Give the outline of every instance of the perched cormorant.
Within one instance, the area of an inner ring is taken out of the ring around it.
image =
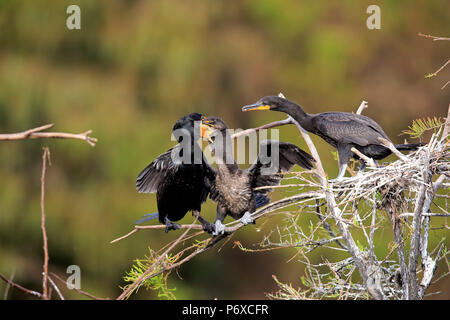
[[[292,101],[276,96],[266,96],[255,103],[242,108],[243,111],[257,110],[270,110],[283,112],[289,115],[295,120],[306,130],[319,136],[338,150],[339,158],[339,172],[338,177],[334,180],[340,180],[345,174],[347,164],[351,157],[358,159],[360,158],[351,151],[352,146],[365,155],[376,160],[382,159],[393,153],[390,149],[384,146],[378,139],[380,137],[390,141],[384,131],[375,121],[368,117],[363,115],[343,112],[326,112],[318,114],[311,114],[305,113],[301,107]],[[418,143],[411,144],[399,144],[394,146],[399,150],[415,150],[424,144]],[[360,171],[364,169],[366,163],[362,160]]]
[[[225,228],[222,223],[227,215],[239,220],[245,225],[253,222],[251,215],[257,208],[269,202],[268,193],[272,190],[266,189],[253,190],[255,188],[265,186],[274,186],[279,185],[283,172],[291,170],[295,164],[307,169],[311,169],[314,161],[310,155],[293,144],[271,140],[266,140],[260,143],[260,152],[257,159],[249,169],[241,170],[233,157],[231,137],[223,120],[216,117],[209,117],[202,120],[202,136],[208,138],[211,144],[217,167],[216,177],[211,189],[210,198],[218,202],[216,216],[214,236],[224,232]],[[278,150],[278,156],[271,155]]]
[[[188,211],[196,211],[203,226],[204,230],[211,233],[214,227],[200,216],[201,204],[206,200],[210,190],[210,183],[215,174],[215,170],[207,162],[197,142],[201,135],[200,121],[203,116],[198,113],[191,113],[179,119],[173,127],[173,133],[179,144],[159,156],[142,171],[137,178],[136,185],[140,193],[156,193],[158,213],[148,214],[135,223],[140,223],[158,217],[160,222],[166,225],[166,232],[180,228],[179,224],[172,222],[182,219]]]

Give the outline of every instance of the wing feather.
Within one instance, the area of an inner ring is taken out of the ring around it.
[[[136,182],[136,186],[140,194],[141,193],[155,193],[157,190],[159,185],[164,178],[166,174],[169,170],[176,171],[179,165],[174,163],[171,158],[171,154],[174,148],[171,148],[166,152],[160,155],[146,167],[142,171],[138,176]]]
[[[290,171],[296,164],[307,169],[312,169],[314,160],[313,157],[294,144],[271,140],[265,140],[260,143],[260,152],[256,161],[248,170],[252,177],[253,187],[256,188],[266,186],[276,186],[280,184],[284,172]],[[272,191],[274,189],[266,188],[268,189],[255,190],[256,193],[261,193],[266,194]],[[278,150],[278,163],[274,163],[274,161],[277,157],[272,157],[272,150],[276,152]]]
[[[380,144],[377,138],[382,137],[388,140],[389,139],[381,127],[373,120],[365,116],[356,114],[339,112],[328,112],[317,115],[314,119],[317,130],[316,134],[323,137],[324,136],[335,141],[338,143],[352,143],[362,146],[366,146],[370,144]]]

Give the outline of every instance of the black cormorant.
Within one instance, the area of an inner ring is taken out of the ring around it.
[[[282,172],[291,170],[295,164],[307,169],[311,169],[314,161],[310,155],[293,144],[271,140],[266,140],[260,143],[260,151],[257,159],[249,169],[241,170],[233,157],[231,138],[224,121],[216,117],[209,117],[202,120],[203,136],[208,138],[211,144],[217,167],[217,173],[211,191],[210,198],[218,202],[216,216],[214,236],[224,232],[225,228],[222,223],[227,215],[239,220],[245,225],[253,222],[251,215],[257,208],[269,202],[268,193],[272,190],[268,189],[253,190],[255,188],[265,186],[276,186],[281,182]],[[278,151],[278,157],[272,157],[272,153]]]
[[[360,158],[351,151],[352,146],[365,155],[376,160],[383,159],[393,152],[385,146],[377,139],[381,137],[389,141],[390,140],[381,127],[375,121],[368,117],[363,115],[343,112],[326,112],[318,114],[311,114],[305,113],[301,107],[292,101],[276,96],[266,96],[255,103],[242,108],[243,111],[257,110],[270,110],[283,112],[289,115],[295,120],[306,130],[319,136],[338,150],[339,158],[339,172],[338,177],[333,181],[340,180],[345,174],[347,164],[352,156],[356,159]],[[394,146],[399,150],[415,150],[424,144],[418,143],[411,144],[400,144]],[[364,169],[366,163],[362,160],[360,171]]]
[[[136,222],[140,223],[158,217],[160,222],[166,225],[166,232],[180,228],[179,224],[172,222],[182,219],[188,211],[196,211],[203,226],[204,230],[211,233],[214,226],[200,216],[201,204],[206,200],[210,190],[210,181],[214,180],[215,170],[207,162],[197,142],[201,135],[200,121],[203,116],[198,113],[191,113],[179,119],[173,127],[173,133],[179,144],[159,156],[144,169],[137,177],[136,186],[140,193],[156,193],[158,213],[144,215],[144,218]]]

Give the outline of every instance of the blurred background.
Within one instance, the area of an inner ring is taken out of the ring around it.
[[[95,148],[76,140],[31,140],[0,143],[0,272],[27,288],[40,290],[43,255],[40,225],[40,182],[42,146],[50,147],[52,164],[47,173],[46,188],[46,207],[50,257],[50,270],[64,276],[67,266],[74,264],[81,267],[81,289],[97,296],[114,298],[120,294],[124,275],[134,260],[148,254],[148,247],[156,249],[181,234],[177,232],[165,234],[163,230],[143,231],[113,245],[110,241],[130,231],[135,220],[143,214],[156,211],[155,195],[138,194],[135,188],[136,175],[156,157],[174,145],[170,138],[173,123],[184,114],[198,112],[222,117],[231,128],[248,128],[284,118],[284,114],[271,112],[241,113],[241,106],[254,102],[263,96],[282,92],[310,113],[329,111],[355,111],[363,99],[370,103],[364,114],[376,120],[396,144],[406,137],[398,135],[417,118],[446,116],[450,88],[440,89],[449,79],[449,67],[430,80],[423,76],[437,70],[449,58],[449,44],[419,37],[418,32],[449,37],[450,1],[426,1],[297,1],[250,0],[238,1],[122,1],[0,0],[0,133],[17,132],[49,123],[56,123],[52,130],[79,133],[90,129],[99,140]],[[296,252],[292,249],[247,254],[234,247],[231,240],[219,251],[211,250],[184,265],[170,276],[169,287],[175,287],[177,299],[264,299],[266,293],[278,289],[271,275],[296,287],[301,285],[302,265],[295,261],[285,263]],[[264,234],[274,227],[269,221],[259,233],[254,225],[242,229],[232,237],[248,247],[261,241]],[[329,145],[313,136],[329,177],[335,177],[338,170]],[[81,30],[68,30],[66,7],[75,3],[81,7]],[[381,7],[381,30],[368,30],[366,9],[372,3]],[[294,126],[280,129],[280,139],[306,147]],[[429,289],[441,292],[434,299],[450,299],[450,283],[448,278]],[[207,219],[214,220],[215,204],[208,201],[201,210]],[[445,235],[449,244],[449,232],[441,229],[432,231],[430,240],[435,244]],[[157,299],[156,293],[142,289],[132,299]],[[18,291],[10,289],[8,299],[29,298]],[[85,299],[78,294],[64,290],[66,298]],[[189,213],[181,222],[189,222],[193,219]],[[0,281],[0,299],[6,285]],[[282,192],[275,192],[273,199],[281,198]],[[315,261],[320,261],[320,253],[317,249]]]

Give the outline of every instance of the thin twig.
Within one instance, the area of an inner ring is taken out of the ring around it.
[[[252,219],[256,221],[258,219],[262,217],[268,213],[281,208],[289,205],[295,202],[307,199],[316,197],[320,198],[321,194],[317,192],[308,192],[279,200],[271,203],[259,209],[252,213]],[[110,241],[111,244],[127,238],[140,230],[147,229],[165,229],[165,225],[157,225],[135,226],[133,230],[122,236]],[[224,232],[230,234],[236,231],[245,225],[238,221],[234,221],[225,225],[226,227]],[[202,225],[198,224],[180,224],[180,229],[204,230],[203,229]]]
[[[419,33],[418,34],[418,35],[423,37],[432,39],[434,41],[442,41],[440,40],[446,41],[450,41],[450,38],[446,37],[441,37],[435,36]]]
[[[446,61],[439,69],[432,73],[427,75],[426,78],[430,78],[435,76],[441,71],[450,63],[450,59]]]
[[[41,186],[41,200],[40,204],[41,208],[41,227],[43,238],[44,260],[43,271],[44,269],[43,276],[43,299],[47,300],[49,299],[48,290],[48,263],[49,259],[48,248],[48,241],[45,223],[45,210],[44,206],[45,194],[45,177],[47,165],[47,159],[50,164],[50,151],[48,147],[45,147],[42,158],[42,163]]]
[[[48,280],[57,293],[60,298],[60,300],[65,300],[65,298],[64,297],[55,283],[51,278],[52,277],[48,277]]]
[[[4,300],[7,300],[7,295],[8,297],[9,290],[11,286],[8,281],[6,288],[5,289],[4,296]],[[13,281],[15,274],[15,269],[13,269],[13,270],[10,277],[10,281]]]
[[[0,278],[12,287],[13,287],[22,291],[26,293],[27,294],[35,296],[42,299],[43,297],[44,296],[40,293],[26,288],[10,280],[2,274],[0,272]]]
[[[440,213],[434,213],[428,212],[430,213],[422,213],[421,215],[424,217],[450,217],[450,214]],[[408,213],[403,213],[398,216],[400,217],[414,217],[415,213],[411,212],[406,212]]]
[[[273,122],[268,124],[266,124],[256,128],[252,128],[244,130],[237,132],[230,136],[233,138],[237,138],[241,136],[249,135],[255,132],[262,130],[271,128],[285,125],[289,124],[293,124],[291,120],[288,117],[287,119]]]
[[[76,291],[76,292],[81,294],[94,300],[110,300],[107,298],[103,298],[95,296],[89,293],[75,287],[72,289]],[[51,271],[51,275],[58,280],[64,284],[67,285],[67,281],[58,276],[56,273],[52,272]]]

